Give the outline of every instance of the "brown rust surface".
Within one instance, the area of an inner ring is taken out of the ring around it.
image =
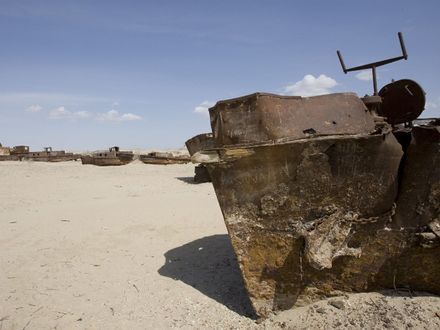
[[[185,142],[185,144],[190,155],[191,156],[192,156],[197,152],[201,150],[211,149],[215,147],[214,143],[213,134],[211,133],[204,133],[195,136]]]
[[[368,134],[374,130],[374,121],[361,100],[354,93],[343,93],[303,98],[296,96],[283,96],[261,93],[256,93],[244,97],[218,102],[214,107],[210,109],[211,123],[215,143],[218,147],[234,145],[262,143],[283,139],[292,140],[322,135],[355,134]]]
[[[340,137],[253,148],[254,153],[216,166],[208,165],[216,192],[234,248],[241,266],[246,285],[257,313],[264,315],[268,310],[289,308],[297,303],[314,300],[308,292],[312,290],[316,299],[336,290],[351,291],[379,288],[381,284],[370,280],[389,256],[388,249],[376,251],[376,245],[385,244],[389,238],[381,238],[375,234],[378,229],[384,230],[391,220],[397,189],[397,175],[402,152],[399,144],[391,134],[360,137]],[[355,235],[367,226],[375,229],[366,236]],[[375,253],[362,253],[370,249]]]
[[[283,114],[287,119],[275,123],[273,109],[259,99],[259,93],[247,97],[218,103],[210,112],[214,135],[219,147],[199,157],[208,168],[251,301],[258,315],[264,316],[271,311],[309,303],[322,298],[346,292],[355,292],[394,288],[407,288],[440,294],[440,278],[439,153],[438,126],[420,127],[405,130],[396,135],[402,145],[392,133],[389,125],[383,122],[374,128],[374,118],[367,112],[365,121],[361,110],[352,125],[336,127],[328,131],[319,131],[319,119],[309,117],[297,122],[301,129],[313,122],[316,133],[301,136],[294,121],[284,125],[297,115]],[[350,94],[335,94],[321,97],[320,103],[342,104]],[[297,102],[307,102],[311,99],[280,98],[293,104],[289,111],[296,112]],[[346,103],[347,109],[356,109],[351,101]]]
[[[1,143],[0,145],[0,156],[9,156],[10,154],[10,148],[4,147],[1,146]]]
[[[194,182],[198,183],[211,182],[211,179],[209,175],[208,169],[204,165],[200,164],[195,167],[195,169]]]
[[[407,150],[405,159],[402,167],[401,180],[401,186],[397,206],[395,221],[395,226],[408,226],[416,228],[427,225],[436,219],[439,220],[440,208],[440,126],[418,126],[412,129],[412,138]]]
[[[85,165],[109,166],[116,166],[125,165],[129,163],[133,160],[134,156],[133,151],[119,151],[119,147],[113,147],[106,151],[101,151],[95,152],[91,155],[82,155],[81,158],[82,164]]]
[[[203,150],[207,150],[215,148],[215,142],[212,133],[204,133],[195,136],[185,142],[188,151],[191,157],[197,153]],[[195,168],[194,183],[200,183],[211,182],[211,177],[210,179],[209,173],[206,167],[202,164],[198,164]],[[190,160],[194,161],[195,157]]]
[[[22,157],[23,160],[39,161],[46,162],[56,162],[71,161],[76,160],[80,158],[80,155],[72,153],[66,153],[64,150],[52,151],[52,148],[45,148],[48,150],[30,152]]]
[[[10,154],[13,155],[24,155],[29,153],[29,148],[30,147],[21,145],[19,146],[15,146],[10,150]]]
[[[144,155],[140,155],[139,158],[143,163],[147,164],[160,165],[183,164],[189,163],[191,160],[189,156],[185,155],[174,155],[173,153],[167,152],[151,152],[151,153]]]

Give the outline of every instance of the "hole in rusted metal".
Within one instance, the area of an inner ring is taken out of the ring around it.
[[[303,133],[306,134],[316,134],[316,130],[313,129],[313,128],[310,128],[303,130]]]

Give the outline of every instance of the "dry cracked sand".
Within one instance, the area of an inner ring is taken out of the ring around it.
[[[274,315],[265,320],[256,320],[253,315],[226,231],[212,185],[208,183],[196,185],[190,182],[194,169],[193,165],[154,166],[135,162],[126,166],[101,168],[93,166],[83,166],[78,162],[60,163],[0,162],[0,329],[148,329],[171,328],[264,329],[282,328],[291,329],[321,328],[374,329],[436,329],[440,328],[440,298],[426,293],[397,291],[355,294],[333,298],[310,305]]]

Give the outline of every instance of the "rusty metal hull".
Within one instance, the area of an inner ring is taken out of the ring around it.
[[[211,149],[215,147],[215,141],[212,133],[203,133],[205,134],[200,134],[193,137],[185,142],[185,144],[190,155],[191,156],[202,150],[207,149]],[[207,168],[203,164],[199,164],[195,167],[194,174],[195,172],[194,179],[194,183],[200,183],[211,182]]]
[[[270,107],[253,96],[218,103],[210,112],[216,148],[196,153],[193,157],[208,168],[224,218],[253,307],[258,315],[265,316],[273,310],[287,309],[344,292],[358,292],[392,288],[408,288],[440,294],[440,233],[439,212],[440,208],[438,128],[413,128],[411,144],[402,146],[393,134],[389,125],[375,118],[349,94],[333,94],[317,100],[303,99],[301,107],[305,116],[289,129],[283,117],[278,122],[283,128],[277,132],[275,118],[285,110],[284,117],[290,117],[289,111],[297,111],[282,99],[270,96]],[[342,125],[324,133],[322,117],[308,116],[308,105],[316,106],[316,102],[326,103],[328,120],[332,121],[332,113]],[[353,113],[345,119],[341,121],[341,114]],[[299,100],[291,99],[297,105]]]
[[[439,223],[440,230],[440,126],[430,125],[412,128],[411,136],[412,134],[411,142],[408,147],[402,164],[401,177],[401,184],[394,223],[397,228],[404,226],[416,229],[422,228],[429,225],[435,221]]]
[[[139,158],[142,162],[146,164],[161,165],[182,164],[186,164],[190,162],[191,161],[189,157],[183,156],[174,156],[164,157],[148,155],[140,155]]]
[[[235,250],[250,297],[257,314],[264,316],[271,310],[286,309],[299,304],[308,303],[339,291],[363,291],[386,287],[385,283],[376,281],[375,276],[380,273],[382,264],[396,252],[386,248],[376,250],[378,246],[386,246],[393,233],[385,230],[390,221],[397,192],[397,175],[402,152],[399,144],[391,134],[360,137],[341,137],[310,141],[303,141],[271,146],[246,148],[246,152],[236,150],[239,157],[232,156],[234,150],[228,150],[229,157],[222,156],[223,162],[208,167],[231,240]]]
[[[19,145],[21,146],[15,146],[10,150],[10,154],[13,155],[17,155],[21,156],[26,155],[29,153],[29,146]]]
[[[215,146],[232,146],[280,142],[305,138],[313,136],[360,134],[368,134],[375,129],[374,120],[361,100],[353,93],[340,93],[304,98],[297,96],[285,96],[263,93],[257,93],[234,99],[220,101],[213,107],[209,109]]]
[[[131,160],[124,160],[116,157],[114,158],[94,158],[89,156],[87,157],[81,157],[81,160],[83,165],[87,165],[106,166],[118,166],[125,165],[131,162]]]
[[[48,156],[28,157],[23,157],[22,161],[23,160],[29,161],[44,162],[58,162],[75,161],[79,159],[81,157],[79,156],[70,155],[66,155],[62,156]]]
[[[133,152],[122,151],[118,152],[112,151],[104,151],[102,152],[98,152],[91,155],[85,155],[81,156],[81,161],[83,165],[109,166],[119,166],[129,164],[133,160],[134,156]]]
[[[89,165],[93,164],[93,160],[92,156],[88,155],[82,155],[80,158],[83,165]]]
[[[3,147],[2,147],[0,143],[0,161],[21,161],[27,153],[29,148],[26,146],[17,146],[13,148]]]
[[[200,164],[195,167],[194,183],[200,183],[211,182],[211,179],[208,170],[205,165]]]
[[[48,152],[42,151],[40,152],[31,152],[27,155],[22,157],[22,160],[30,161],[45,162],[57,162],[74,161],[79,159],[80,155],[75,154],[71,153],[67,153],[64,151],[52,151]]]
[[[4,147],[2,147],[1,143],[0,145],[0,156],[9,156],[10,154],[10,148]]]
[[[185,142],[185,144],[190,155],[191,156],[195,154],[197,152],[204,149],[210,149],[215,147],[214,141],[212,133],[204,133],[195,136]]]
[[[22,159],[22,157],[14,155],[0,155],[0,161],[21,161]]]

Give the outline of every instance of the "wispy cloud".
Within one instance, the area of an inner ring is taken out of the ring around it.
[[[439,107],[437,103],[431,101],[427,101],[426,104],[425,108],[428,110],[435,110],[439,108],[437,107]]]
[[[94,113],[86,111],[71,111],[67,109],[63,105],[49,112],[49,119],[66,120],[71,120],[92,119],[100,121],[117,122],[124,122],[142,120],[142,117],[138,115],[130,113],[120,113],[116,110],[111,110],[107,112],[101,113]]]
[[[355,77],[360,80],[365,81],[371,81],[372,79],[372,72],[369,70],[365,70],[356,74]]]
[[[9,107],[26,108],[29,104],[41,106],[45,108],[52,108],[58,105],[73,104],[92,105],[105,103],[106,104],[110,103],[109,99],[105,98],[86,95],[81,95],[61,93],[25,92],[4,92],[0,94],[0,105]]]
[[[337,84],[336,80],[323,74],[319,75],[316,79],[312,74],[307,74],[302,80],[298,81],[293,84],[288,85],[284,87],[284,95],[294,95],[308,97],[308,96],[328,94],[330,93],[332,88],[336,86]]]
[[[440,117],[440,97],[438,97],[435,101],[429,100],[426,102],[425,106],[425,110],[422,114],[421,117]]]
[[[203,101],[202,103],[194,108],[194,112],[200,114],[207,116],[209,116],[209,108],[215,105],[215,102],[207,101]]]
[[[34,113],[39,112],[44,108],[37,104],[33,105],[32,105],[26,108],[25,110],[28,112]]]
[[[89,112],[85,111],[78,111],[74,112],[67,110],[64,106],[60,106],[49,113],[49,118],[52,119],[66,119],[70,120],[85,119],[89,118],[93,115]]]
[[[100,121],[121,122],[142,120],[142,117],[138,115],[130,113],[120,113],[116,110],[110,110],[110,111],[103,113],[97,114],[96,119]]]
[[[26,112],[37,113],[53,120],[68,120],[73,121],[86,119],[91,120],[113,122],[123,122],[138,121],[143,119],[141,116],[130,112],[124,113],[114,109],[120,106],[119,101],[112,101],[106,98],[94,97],[93,96],[55,93],[21,92],[11,92],[7,93],[0,93],[0,106],[5,106],[25,109]],[[106,112],[92,111],[76,111],[71,109],[80,107],[85,108],[108,108],[110,104],[112,109]],[[46,109],[54,109],[52,110],[44,110]]]
[[[50,101],[62,99],[72,101],[84,100],[89,101],[109,101],[105,98],[92,97],[84,95],[80,95],[60,93],[50,93],[28,92],[10,92],[8,93],[0,93],[0,100],[5,102],[10,101],[18,101],[24,99],[28,100],[29,99],[40,99],[46,101]]]

